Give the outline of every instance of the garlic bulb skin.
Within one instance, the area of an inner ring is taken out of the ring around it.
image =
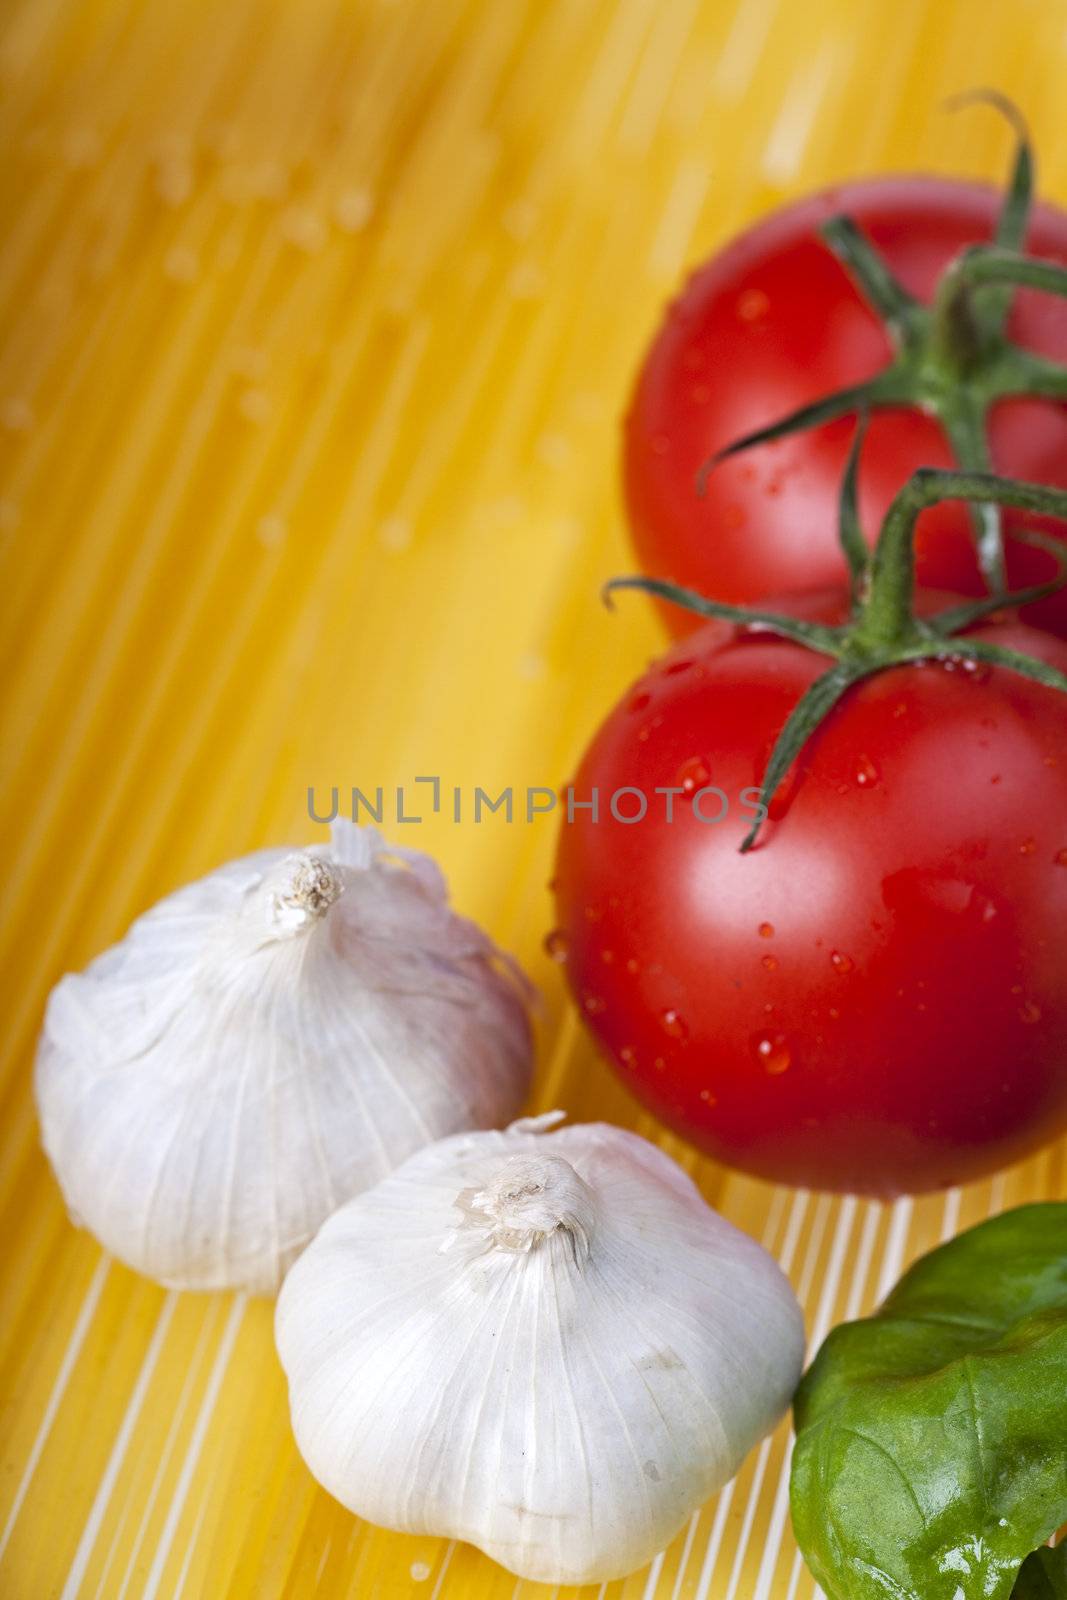
[[[421,852],[388,847],[373,829],[335,822],[330,845],[296,851],[268,850],[237,860],[171,895],[136,921],[123,941],[56,986],[50,998],[34,1073],[44,1144],[72,1215],[124,1262],[171,1287],[273,1292],[296,1255],[336,1206],[374,1183],[420,1147],[457,1130],[503,1123],[520,1109],[531,1076],[530,987],[478,928],[450,910],[440,869]]]
[[[788,1404],[802,1370],[803,1318],[790,1286],[769,1254],[707,1207],[691,1180],[661,1151],[634,1134],[600,1123],[549,1131],[559,1112],[496,1131],[456,1135],[427,1148],[331,1217],[290,1272],[279,1295],[275,1325],[298,1445],[314,1476],[351,1511],[391,1529],[465,1539],[523,1578],[570,1585],[618,1578],[644,1564],[678,1532],[692,1511],[733,1476],[749,1449],[774,1426]]]

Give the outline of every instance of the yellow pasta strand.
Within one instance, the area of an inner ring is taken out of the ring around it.
[[[980,110],[948,118],[938,104],[951,91],[992,82],[1024,104],[1041,154],[1043,191],[1067,199],[1067,140],[1060,111],[1067,38],[1059,8],[1029,0],[1007,7],[948,0],[180,0],[8,0],[0,38],[3,248],[0,252],[0,569],[4,782],[0,790],[7,1018],[0,1044],[0,1591],[11,1596],[535,1596],[472,1549],[363,1527],[317,1489],[294,1451],[267,1305],[165,1293],[109,1261],[68,1222],[38,1146],[29,1085],[33,1046],[47,989],[114,939],[149,901],[228,857],[269,842],[310,838],[306,788],[393,786],[433,772],[447,785],[559,784],[604,710],[660,642],[654,618],[636,601],[609,618],[596,601],[601,580],[629,564],[617,493],[617,426],[628,384],[660,308],[688,265],[779,199],[852,174],[920,166],[999,178],[1008,157],[1004,129]],[[1066,1189],[1062,1145],[984,1185],[892,1207],[774,1190],[715,1168],[654,1128],[595,1057],[539,944],[548,924],[552,823],[452,823],[446,806],[410,832],[446,864],[458,903],[515,950],[547,990],[537,1103],[615,1119],[662,1140],[728,1215],[779,1254],[806,1304],[812,1337],[870,1306],[910,1258],[993,1209]],[[788,1524],[785,1425],[650,1569],[608,1589],[628,1599],[812,1600]]]

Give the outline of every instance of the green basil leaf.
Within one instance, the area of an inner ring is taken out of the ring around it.
[[[795,1400],[796,1443],[791,1480],[792,1517],[803,1556],[831,1600],[1009,1600],[1020,1567],[1067,1519],[1067,1203],[1052,1202],[1019,1208],[975,1227],[913,1265],[875,1316],[834,1329],[802,1381]],[[1047,1575],[1042,1556],[1024,1581],[1047,1583],[1036,1595],[1061,1594],[1062,1574]]]
[[[1024,1563],[1012,1593],[1012,1600],[1067,1600],[1067,1543],[1062,1543],[1054,1550],[1044,1548],[1033,1553]]]

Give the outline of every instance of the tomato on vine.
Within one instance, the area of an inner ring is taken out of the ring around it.
[[[715,1157],[767,1179],[885,1196],[967,1181],[1022,1156],[1067,1125],[1067,714],[1067,642],[1023,623],[999,601],[926,596],[914,605],[913,531],[920,516],[953,501],[1067,517],[1067,494],[980,474],[921,471],[894,498],[871,559],[856,516],[856,444],[848,463],[839,527],[853,588],[752,608],[711,602],[664,580],[618,580],[685,608],[708,624],[653,666],[608,717],[583,758],[573,786],[579,804],[598,792],[598,813],[576,808],[561,830],[556,871],[559,933],[555,941],[587,1023],[626,1082],[668,1124]],[[1015,595],[1023,606],[1047,598],[1051,583]]]
[[[922,466],[995,471],[1014,478],[1067,486],[1067,254],[1067,214],[1032,202],[1033,160],[1029,141],[1013,107],[986,95],[1016,123],[1019,143],[1006,198],[983,185],[937,178],[879,178],[848,184],[785,207],[747,232],[696,272],[668,313],[641,370],[624,430],[624,481],[630,520],[642,570],[741,604],[769,593],[810,591],[840,582],[844,573],[833,530],[833,508],[848,448],[850,415],[871,413],[863,491],[864,524],[876,528],[901,485]],[[1032,518],[1012,511],[1002,532],[998,508],[942,503],[924,510],[915,533],[919,585],[971,595],[1030,585],[1054,574],[1055,562],[1016,535]],[[1031,607],[1026,620],[1067,637],[1067,589]],[[692,631],[693,615],[664,608],[672,632]]]

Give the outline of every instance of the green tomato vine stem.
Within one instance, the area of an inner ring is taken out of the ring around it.
[[[601,592],[609,606],[616,589],[635,589],[678,605],[705,618],[722,620],[751,631],[770,633],[830,658],[830,664],[798,700],[777,739],[761,782],[759,801],[768,808],[780,785],[812,736],[851,687],[876,673],[904,663],[968,659],[1017,672],[1046,687],[1067,693],[1067,676],[1042,660],[958,633],[995,610],[1044,598],[1067,582],[1067,568],[1062,559],[1055,579],[1023,591],[955,605],[925,619],[915,615],[914,530],[921,511],[946,500],[960,500],[974,507],[1007,506],[1067,520],[1067,492],[979,472],[921,469],[909,479],[890,504],[872,556],[860,534],[856,510],[856,481],[864,428],[861,422],[851,448],[839,503],[840,537],[851,571],[852,616],[845,624],[832,626],[800,619],[768,609],[722,604],[666,580],[637,576],[612,579]],[[763,821],[758,817],[739,847],[744,854],[755,846]],[[1036,534],[1033,542],[1054,549],[1052,540]]]
[[[837,215],[822,226],[821,235],[884,326],[893,354],[884,369],[866,382],[831,393],[732,442],[702,466],[697,476],[697,492],[703,494],[709,474],[719,462],[740,452],[835,420],[886,407],[914,406],[939,421],[960,469],[971,474],[991,471],[987,417],[994,402],[1012,396],[1035,396],[1060,400],[1067,398],[1067,368],[1014,345],[1004,332],[1014,290],[1025,287],[1067,298],[1067,267],[1021,253],[1034,197],[1034,158],[1028,133],[1018,110],[997,93],[984,90],[955,98],[951,105],[991,104],[1009,120],[1016,133],[1016,152],[992,244],[967,247],[946,267],[931,305],[924,305],[899,283],[880,254],[851,218]],[[1003,594],[1006,583],[1000,501],[973,499],[971,511],[978,563],[991,595]]]

